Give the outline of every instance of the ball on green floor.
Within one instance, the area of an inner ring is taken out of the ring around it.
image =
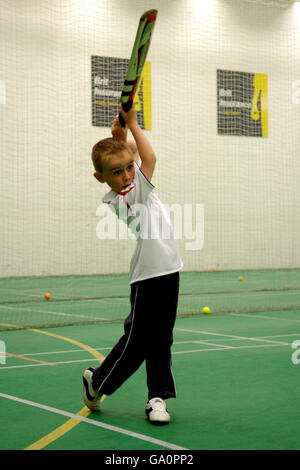
[[[202,313],[207,314],[211,313],[211,311],[209,307],[207,306],[206,306],[202,309]]]

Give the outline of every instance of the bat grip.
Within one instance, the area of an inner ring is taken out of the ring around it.
[[[124,112],[128,112],[132,106],[133,102],[134,101],[127,101],[126,103],[122,103],[122,107],[124,111]],[[119,121],[122,127],[124,127],[126,126],[126,122],[120,112],[119,115]]]

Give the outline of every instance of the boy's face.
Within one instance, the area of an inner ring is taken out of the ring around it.
[[[103,161],[102,170],[99,180],[108,184],[112,190],[118,193],[123,190],[126,186],[130,185],[134,178],[135,174],[134,163],[134,159],[132,155],[129,151],[125,150],[117,154],[111,156]]]

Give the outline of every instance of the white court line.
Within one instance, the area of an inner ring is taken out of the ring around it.
[[[29,311],[32,313],[40,313],[53,315],[62,316],[81,318],[84,318],[88,320],[109,320],[111,319],[99,317],[95,317],[83,315],[66,313],[59,312],[48,310],[43,310],[28,308],[20,308],[10,307],[6,305],[0,305],[0,308],[8,309],[13,310],[16,312],[23,311]]]
[[[277,341],[268,340],[266,339],[262,339],[255,337],[249,337],[233,335],[225,334],[221,333],[209,332],[201,330],[194,330],[179,328],[174,328],[175,330],[180,331],[199,334],[203,334],[215,336],[220,336],[224,338],[233,338],[243,340],[244,340],[273,343],[275,344],[290,345],[289,343],[285,343]]]
[[[230,350],[232,351],[240,349],[256,349],[266,347],[279,347],[286,346],[291,347],[291,343],[281,343],[277,342],[274,344],[266,344],[246,346],[232,346],[230,347],[226,346],[214,348],[196,349],[195,350],[179,351],[172,352],[172,355],[181,354],[198,353],[202,353],[214,351],[219,351]],[[83,362],[100,361],[95,358],[89,358],[87,359],[73,360],[67,361],[63,361],[55,362],[51,364],[32,364],[9,366],[0,366],[0,371],[6,369],[14,369],[31,367],[48,366],[78,363]]]
[[[53,355],[57,354],[76,353],[81,353],[84,351],[81,349],[74,349],[70,350],[56,350],[52,351],[42,352],[19,353],[20,355],[25,356],[34,356]],[[220,344],[222,343],[211,343],[205,340],[202,341],[198,340],[188,340],[184,341],[177,341],[173,342],[173,346],[180,344],[198,344],[211,345],[218,346],[226,348],[226,347],[231,348],[231,346]],[[267,338],[295,337],[300,337],[300,331],[299,333],[285,334],[280,335],[262,336],[256,337],[260,339]],[[88,349],[84,350],[88,352],[94,350],[100,351],[111,350],[114,346],[110,346],[106,347],[101,347]],[[225,341],[239,341],[241,338],[222,338],[222,342]]]
[[[300,336],[300,333],[294,333],[290,334],[275,335],[263,336],[258,337],[260,338],[273,338],[290,337],[296,337]]]
[[[200,344],[212,346],[217,346],[221,348],[230,349],[233,347],[231,346],[225,345],[218,343],[220,344],[213,343],[206,341],[204,341],[196,340],[195,343]]]
[[[246,314],[230,313],[229,315],[242,317],[255,318],[264,319],[277,320],[291,322],[300,322],[300,318],[299,320],[295,319],[291,319],[275,317],[266,316],[260,315]]]
[[[20,355],[25,356],[32,356],[51,355],[59,354],[72,353],[82,352],[84,351],[81,349],[75,349],[73,350],[60,350],[44,352],[26,353],[23,354],[19,353]],[[98,351],[110,350],[113,348],[111,347],[101,347],[99,348],[93,348],[83,350],[88,352],[95,350]]]
[[[74,353],[81,352],[82,354],[83,350],[81,349],[73,349],[71,350],[59,350],[44,352],[21,353],[17,353],[20,355],[25,356],[32,356],[51,355],[69,353]],[[180,344],[209,344],[204,341],[192,340],[188,341],[185,341],[173,342],[173,345]],[[109,347],[104,347],[85,349],[87,352],[95,350],[98,351],[110,350],[114,347],[112,346],[107,346]]]
[[[60,361],[51,363],[52,366],[56,365],[69,364],[86,362],[97,361],[99,364],[99,359],[95,358],[90,358],[88,359],[84,359],[65,361]],[[40,364],[29,364],[10,366],[0,366],[0,371],[4,369],[12,369],[25,368],[29,366],[40,366],[51,365],[47,363],[42,363]]]
[[[35,402],[27,400],[21,399],[21,398],[5,394],[0,392],[0,397],[1,397],[31,406],[35,407],[57,414],[93,425],[99,427],[112,431],[120,433],[138,439],[149,442],[156,445],[168,448],[174,450],[188,450],[187,448],[181,447],[171,443],[154,438],[153,437],[138,433],[118,427],[114,426],[92,419],[85,417],[49,406],[45,405]]]
[[[208,349],[204,349],[185,351],[172,352],[173,355],[178,354],[195,353],[211,351],[220,351],[229,350],[248,349],[255,349],[267,347],[267,348],[274,347],[279,347],[287,345],[283,343],[279,344],[267,344],[243,346],[234,346],[230,348],[226,347],[212,348]],[[292,345],[288,344],[290,348],[291,346]]]

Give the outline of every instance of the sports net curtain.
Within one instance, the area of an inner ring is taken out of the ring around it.
[[[158,163],[153,180],[158,196],[171,210],[171,218],[181,217],[182,232],[179,241],[186,271],[287,268],[300,267],[300,228],[299,209],[300,193],[299,126],[300,100],[300,18],[299,3],[284,1],[219,0],[202,2],[189,0],[160,2],[153,0],[151,7],[160,10],[148,57],[150,78],[147,113],[151,113],[151,127],[145,130],[156,151]],[[101,217],[98,209],[107,188],[93,179],[90,152],[93,144],[110,133],[111,112],[102,112],[103,125],[94,125],[92,113],[92,57],[117,59],[109,80],[125,75],[124,65],[130,56],[139,16],[150,7],[148,1],[74,0],[9,0],[0,0],[0,112],[1,190],[0,277],[109,273],[126,273],[135,244],[133,239],[98,239],[96,230]],[[106,86],[99,71],[98,85]]]

